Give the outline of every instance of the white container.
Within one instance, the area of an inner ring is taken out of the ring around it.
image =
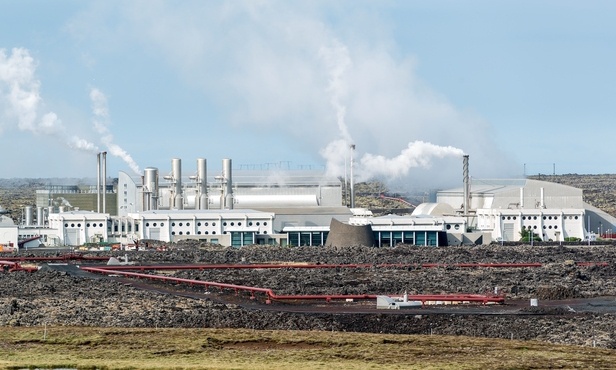
[[[534,298],[533,297],[530,301],[530,306],[533,307],[537,307],[538,305],[538,299]]]

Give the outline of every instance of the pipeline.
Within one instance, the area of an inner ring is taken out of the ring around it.
[[[80,269],[90,272],[117,275],[169,282],[204,286],[206,289],[210,287],[218,287],[221,291],[224,289],[232,289],[237,294],[241,291],[248,291],[251,295],[251,299],[255,298],[255,293],[263,293],[267,296],[266,303],[270,304],[272,300],[324,300],[328,302],[335,300],[349,300],[376,299],[378,295],[372,294],[335,294],[313,295],[276,295],[271,288],[263,288],[223,283],[211,282],[166,276],[158,275],[154,275],[116,270],[108,268],[102,268],[81,266]],[[491,303],[504,303],[504,297],[500,296],[488,296],[480,295],[460,294],[458,295],[410,295],[407,299],[420,301],[424,303],[428,301],[455,302],[479,302],[484,304]]]
[[[202,270],[225,269],[321,269],[344,268],[446,268],[450,267],[459,268],[474,268],[478,267],[493,268],[513,268],[542,267],[542,263],[472,263],[450,264],[431,263],[417,264],[404,264],[398,263],[396,264],[197,264],[175,265],[115,265],[101,266],[98,268],[105,269],[126,271],[135,270],[141,271],[152,270]]]
[[[34,272],[38,270],[38,268],[36,267],[26,267],[22,266],[17,262],[5,260],[0,260],[0,267],[1,267],[3,271],[10,272],[23,271],[30,272]]]
[[[32,262],[60,261],[64,262],[74,260],[99,261],[105,261],[109,260],[110,256],[85,256],[81,254],[77,253],[68,253],[63,255],[55,256],[7,256],[2,258],[6,261],[18,261],[23,262],[27,261]]]

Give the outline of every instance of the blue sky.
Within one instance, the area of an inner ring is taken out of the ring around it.
[[[350,161],[350,144],[354,144],[355,173],[361,180],[373,176],[410,183],[442,185],[461,182],[461,154],[470,154],[471,176],[483,178],[518,177],[530,173],[588,173],[613,173],[611,138],[616,136],[613,120],[616,115],[616,26],[613,21],[616,3],[603,1],[88,1],[0,0],[0,134],[5,160],[0,162],[0,177],[95,177],[96,151],[108,150],[108,173],[136,173],[151,165],[169,173],[172,158],[181,158],[186,176],[196,168],[196,158],[207,158],[210,171],[219,169],[222,158],[231,158],[235,168],[321,168],[340,176]]]

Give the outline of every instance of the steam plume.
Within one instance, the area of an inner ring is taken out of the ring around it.
[[[113,142],[113,136],[108,127],[110,122],[107,102],[107,98],[101,91],[96,88],[91,88],[90,95],[94,117],[93,123],[95,131],[100,134],[102,143],[106,145],[110,154],[120,158],[128,165],[135,174],[140,174],[140,168],[128,152]]]
[[[344,77],[347,70],[352,64],[347,47],[335,39],[332,47],[324,47],[320,49],[319,55],[324,61],[330,77],[327,91],[331,96],[331,103],[336,112],[336,121],[340,138],[329,143],[320,152],[327,162],[327,172],[331,175],[340,176],[343,172],[346,176],[347,159],[351,153],[350,147],[353,142],[349,129],[345,121],[346,108],[343,101],[347,91],[347,85]],[[407,148],[403,149],[400,154],[392,158],[387,158],[381,155],[365,153],[359,162],[358,171],[359,177],[365,180],[375,177],[385,177],[389,179],[394,179],[408,175],[411,168],[420,167],[429,168],[433,158],[442,158],[450,156],[460,157],[465,153],[460,149],[449,146],[441,146],[421,141],[409,142]]]
[[[93,152],[97,150],[95,145],[83,138],[68,135],[65,127],[57,115],[53,111],[40,115],[42,100],[40,93],[40,82],[35,78],[36,64],[26,48],[13,48],[11,54],[7,56],[6,49],[0,49],[0,106],[8,117],[14,117],[17,121],[17,128],[23,131],[55,137],[71,148]]]
[[[375,155],[367,153],[362,156],[360,163],[360,176],[366,179],[375,176],[384,176],[390,179],[401,177],[408,175],[410,169],[418,167],[429,168],[433,158],[442,158],[451,156],[461,158],[464,154],[463,150],[450,146],[440,146],[426,142],[420,141],[408,143],[408,147],[402,150],[400,154],[390,159],[380,155]]]

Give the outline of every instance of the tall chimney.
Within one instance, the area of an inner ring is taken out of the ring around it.
[[[102,213],[106,213],[106,180],[107,176],[106,173],[107,169],[106,162],[106,156],[107,152],[103,152],[102,155]]]
[[[223,175],[222,173],[223,181],[223,195],[224,209],[233,209],[233,201],[232,178],[232,163],[231,159],[223,159]]]
[[[97,186],[96,190],[97,196],[97,213],[100,213],[101,207],[101,152],[97,153]]]
[[[207,189],[207,163],[206,159],[202,158],[197,158],[197,186],[198,192],[196,202],[196,209],[204,210],[209,208],[208,194]]]
[[[355,208],[354,187],[354,171],[353,173],[354,165],[354,160],[355,144],[351,144],[350,147],[351,151],[350,164],[350,208]]]
[[[172,209],[178,210],[183,209],[182,187],[181,176],[181,159],[175,158],[172,161],[172,176],[174,188],[174,194],[173,205]]]
[[[463,178],[464,194],[463,207],[464,215],[468,215],[469,210],[470,190],[469,167],[469,155],[463,155]]]

